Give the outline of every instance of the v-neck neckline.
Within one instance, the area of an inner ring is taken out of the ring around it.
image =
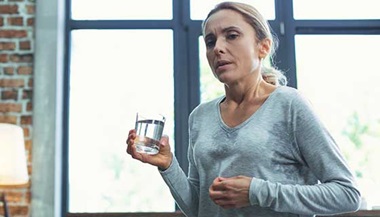
[[[219,122],[222,128],[223,129],[228,132],[232,132],[239,129],[255,118],[257,116],[269,105],[271,100],[272,102],[273,95],[275,95],[281,87],[282,86],[278,87],[271,93],[270,93],[268,97],[260,107],[250,116],[245,120],[239,124],[233,127],[228,126],[224,121],[222,117],[221,112],[220,104],[225,100],[225,96],[220,98],[216,104],[216,107],[219,119]]]

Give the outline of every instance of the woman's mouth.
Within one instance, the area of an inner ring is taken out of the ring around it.
[[[222,60],[218,61],[215,65],[215,69],[218,70],[222,70],[226,68],[231,62]]]

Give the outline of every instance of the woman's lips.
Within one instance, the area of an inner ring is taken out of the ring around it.
[[[218,71],[227,69],[230,65],[230,62],[224,61],[220,61],[216,64],[216,68],[214,68]]]
[[[215,68],[216,70],[220,70],[225,68],[229,66],[231,63],[231,62],[223,60],[221,60],[217,62]]]

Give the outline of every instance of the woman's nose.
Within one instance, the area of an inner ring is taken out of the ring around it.
[[[225,52],[225,46],[222,40],[216,40],[214,48],[214,52],[216,55],[221,54]]]

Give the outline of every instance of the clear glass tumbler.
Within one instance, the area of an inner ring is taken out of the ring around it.
[[[147,114],[137,113],[136,116],[135,130],[137,135],[135,140],[136,148],[137,152],[153,155],[158,153],[160,148],[159,143],[160,139],[161,139],[165,123],[166,118],[162,115],[158,114]]]

